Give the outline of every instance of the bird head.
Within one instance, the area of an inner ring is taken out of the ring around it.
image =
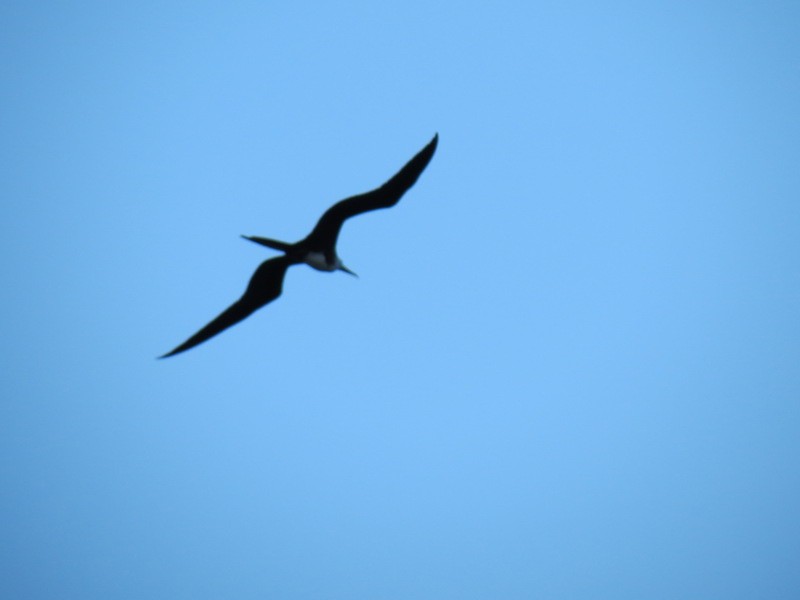
[[[357,278],[358,278],[358,275],[354,272],[352,271],[343,264],[342,265],[341,261],[338,267],[338,270],[341,270]]]

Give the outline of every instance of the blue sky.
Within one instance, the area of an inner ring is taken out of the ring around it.
[[[0,597],[32,599],[197,598],[475,598],[794,598],[800,585],[800,215],[799,6],[791,2],[428,2],[399,3],[6,2],[0,7],[2,255],[4,328],[0,385]],[[383,183],[438,131],[440,147],[425,173],[397,207],[348,221],[338,251],[360,279],[295,267],[288,274],[281,299],[186,355],[156,361],[238,297],[255,267],[273,253],[239,238],[240,233],[300,240],[330,203]]]

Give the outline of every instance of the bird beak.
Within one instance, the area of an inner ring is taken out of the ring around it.
[[[342,264],[339,268],[343,271],[357,278],[358,278],[358,275],[354,272],[349,269],[343,265]]]

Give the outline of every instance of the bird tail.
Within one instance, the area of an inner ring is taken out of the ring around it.
[[[248,240],[262,245],[267,247],[287,253],[291,251],[294,245],[281,241],[255,236],[248,236],[242,235],[241,237]]]

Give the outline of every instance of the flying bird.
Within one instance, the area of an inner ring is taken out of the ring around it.
[[[166,358],[185,351],[207,340],[242,320],[281,295],[284,278],[289,267],[296,264],[305,263],[317,270],[331,272],[340,270],[352,275],[357,275],[345,266],[336,251],[336,243],[343,223],[349,218],[365,212],[394,206],[408,189],[414,184],[431,159],[437,147],[438,139],[437,135],[398,172],[380,187],[369,192],[339,201],[325,212],[309,235],[295,243],[288,243],[272,239],[254,236],[241,236],[248,240],[282,252],[281,256],[267,260],[257,268],[242,296],[213,320],[183,343],[158,358]]]

